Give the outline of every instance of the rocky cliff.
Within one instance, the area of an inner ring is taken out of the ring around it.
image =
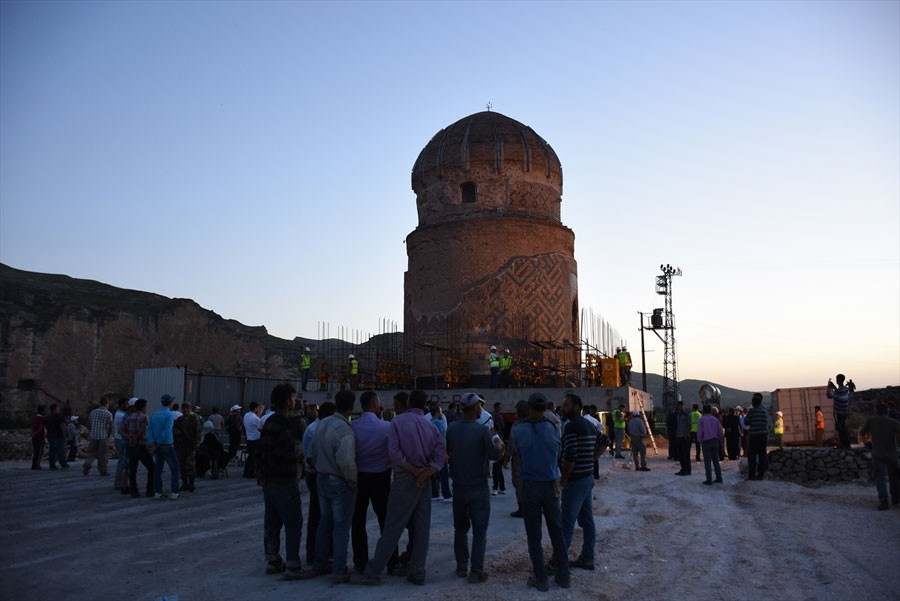
[[[22,271],[0,264],[0,419],[7,421],[27,416],[38,403],[47,404],[52,400],[37,390],[19,390],[20,380],[34,380],[38,387],[61,399],[71,399],[74,410],[82,411],[102,395],[129,396],[136,368],[182,365],[205,373],[236,374],[271,378],[296,377],[301,347],[309,342],[299,338],[289,341],[269,335],[264,327],[249,327],[224,318],[188,299],[172,299],[150,293],[118,288],[94,281]]]

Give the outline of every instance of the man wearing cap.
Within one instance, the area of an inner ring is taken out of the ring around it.
[[[510,349],[506,348],[499,358],[499,383],[501,388],[507,388],[511,387],[512,381],[512,377],[511,370],[513,362],[513,359],[510,353]]]
[[[626,429],[630,439],[633,458],[636,471],[650,471],[646,463],[646,446],[642,438],[648,435],[647,429],[642,418],[641,420],[639,410],[634,410],[632,419],[627,422]]]
[[[592,494],[594,485],[593,472],[594,459],[598,456],[597,442],[598,430],[582,416],[583,404],[580,396],[568,392],[563,403],[563,414],[567,421],[562,442],[561,499],[561,516],[564,541],[566,552],[571,544],[576,520],[583,533],[583,542],[581,552],[576,560],[569,562],[570,566],[594,571],[594,551],[596,536],[592,504]]]
[[[106,397],[100,399],[100,406],[91,412],[89,416],[90,424],[90,440],[82,470],[85,477],[89,472],[95,456],[98,463],[98,470],[102,476],[108,475],[108,439],[112,431],[113,417],[107,408],[110,400]]]
[[[308,380],[311,367],[310,347],[304,347],[300,360],[301,376],[301,391],[307,391]]]
[[[200,445],[202,426],[200,419],[192,410],[191,404],[187,401],[182,404],[182,417],[175,419],[173,426],[173,436],[178,462],[179,471],[181,476],[183,489],[191,492],[195,491],[196,463],[196,455]]]
[[[411,550],[407,578],[412,584],[423,585],[425,581],[425,568],[430,532],[431,505],[429,480],[440,471],[446,461],[446,453],[441,435],[424,412],[427,402],[427,394],[421,390],[414,390],[410,393],[408,410],[396,416],[390,423],[388,446],[394,476],[388,500],[387,519],[373,556],[369,561],[362,577],[354,576],[351,582],[371,585],[380,584],[380,575],[397,545],[402,532],[411,523]]]
[[[163,465],[168,464],[171,474],[171,487],[170,498],[174,500],[180,498],[180,473],[174,443],[173,429],[174,419],[170,407],[175,398],[170,395],[166,394],[161,397],[161,408],[148,419],[147,436],[148,449],[155,459],[153,474],[154,482],[154,498],[163,499],[162,486],[162,477]]]
[[[776,441],[776,444],[779,450],[783,450],[784,446],[783,442],[784,436],[784,423],[783,412],[779,410],[780,411],[776,411],[776,417],[774,421],[774,427],[773,429]]]
[[[497,353],[497,346],[491,345],[487,358],[489,363],[490,375],[490,388],[496,388],[500,369],[500,362]]]
[[[449,464],[453,482],[454,552],[457,565],[456,576],[468,578],[468,582],[475,584],[488,580],[484,565],[486,537],[490,514],[490,496],[487,482],[489,460],[498,465],[504,446],[499,435],[491,433],[476,421],[482,411],[483,399],[474,393],[465,393],[461,400],[463,419],[451,423],[447,431],[447,453],[454,460]],[[468,543],[468,530],[472,528],[471,569],[469,574],[470,554]]]
[[[547,399],[542,393],[532,393],[528,400],[528,419],[514,426],[512,434],[515,438],[515,450],[521,458],[522,503],[529,553],[534,573],[528,580],[528,585],[542,591],[549,591],[548,574],[542,547],[542,515],[552,542],[556,584],[567,589],[570,581],[566,546],[562,530],[559,499],[559,482],[560,474],[558,465],[561,443],[559,434],[555,427],[545,419],[543,414],[547,407]]]

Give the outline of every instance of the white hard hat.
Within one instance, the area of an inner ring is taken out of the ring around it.
[[[304,351],[306,352],[310,352],[310,347],[304,347]]]
[[[510,353],[510,349],[506,348],[504,352],[509,353]]]
[[[491,345],[491,350],[495,350],[497,349],[496,345]]]
[[[777,410],[776,415],[781,416],[783,416],[783,412],[782,411],[778,411]]]
[[[348,355],[348,359],[353,359],[354,357],[354,356],[352,353]]]

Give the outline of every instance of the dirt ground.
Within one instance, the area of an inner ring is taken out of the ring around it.
[[[453,600],[555,599],[627,601],[667,599],[840,601],[891,600],[900,598],[900,508],[877,512],[875,488],[851,484],[808,488],[776,481],[746,482],[739,475],[737,462],[724,462],[725,485],[703,486],[702,464],[695,464],[691,478],[674,477],[677,467],[663,456],[650,456],[651,472],[634,472],[603,458],[603,477],[595,488],[595,516],[598,532],[596,571],[573,570],[571,588],[541,593],[525,586],[529,570],[523,522],[508,515],[515,507],[514,493],[493,497],[486,563],[491,578],[483,585],[468,584],[454,575],[451,506],[434,503],[426,585],[418,588],[401,578],[384,577],[381,587],[330,586],[325,578],[287,583],[263,574],[262,531],[263,504],[260,489],[233,469],[230,479],[197,481],[197,491],[177,500],[130,499],[113,492],[111,478],[82,475],[79,463],[67,471],[31,471],[27,462],[0,462],[0,497],[2,501],[0,559],[0,596],[12,600],[104,601],[113,600],[243,601],[297,598],[316,600],[442,599]],[[372,515],[369,545],[374,548],[378,532]],[[580,548],[581,534],[577,528],[571,556]]]

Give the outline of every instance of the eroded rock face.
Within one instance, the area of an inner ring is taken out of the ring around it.
[[[130,396],[135,369],[179,365],[203,372],[278,378],[295,377],[302,341],[285,341],[268,335],[264,327],[249,327],[222,317],[188,299],[171,299],[150,293],[121,289],[88,280],[77,280],[66,276],[31,273],[0,265],[0,419],[21,418],[29,415],[37,404],[48,404],[53,401],[41,392],[17,390],[19,380],[34,379],[42,389],[61,399],[70,399],[75,411],[80,413],[103,395]]]

